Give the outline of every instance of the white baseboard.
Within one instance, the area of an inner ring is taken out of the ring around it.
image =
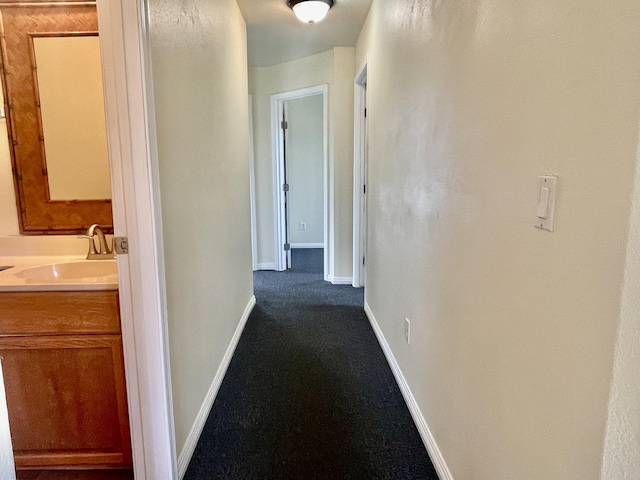
[[[329,275],[326,280],[335,285],[352,285],[352,277],[336,277],[332,275]]]
[[[440,480],[454,480],[442,454],[438,447],[426,421],[396,360],[381,330],[369,305],[365,301],[365,312],[370,322],[393,373],[405,400],[431,460],[439,476]]]
[[[303,249],[320,249],[324,248],[324,243],[291,243],[291,248],[294,249],[298,248]]]
[[[207,419],[222,382],[248,318],[256,303],[256,299],[253,295],[247,305],[240,320],[211,385],[190,431],[184,446],[178,458],[178,467],[179,479],[183,478],[190,462]]]
[[[257,266],[257,270],[276,270],[276,266],[275,263],[258,263]]]

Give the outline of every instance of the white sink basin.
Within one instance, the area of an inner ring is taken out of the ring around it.
[[[115,260],[101,260],[99,261],[86,261],[57,263],[28,268],[16,273],[16,276],[30,282],[59,283],[59,282],[98,283],[117,282],[117,266]]]

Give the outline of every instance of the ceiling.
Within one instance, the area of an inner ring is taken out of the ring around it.
[[[285,0],[236,0],[247,24],[248,54],[249,65],[260,67],[270,66],[294,60],[325,51],[340,46],[354,46],[373,0],[337,0],[324,21],[312,25],[304,24],[295,17]]]

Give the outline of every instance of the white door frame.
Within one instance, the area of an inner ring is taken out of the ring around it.
[[[253,98],[252,94],[249,94],[248,103],[249,101],[249,154],[250,164],[249,168],[250,178],[250,198],[251,220],[251,235],[252,257],[252,270],[257,272],[258,268],[257,237],[257,230],[255,186],[255,157],[254,134],[253,111]]]
[[[284,109],[284,105],[287,101],[315,95],[323,95],[323,154],[324,172],[323,176],[324,192],[323,208],[324,212],[324,279],[328,280],[331,273],[329,269],[329,260],[330,256],[329,247],[330,243],[329,214],[328,123],[328,85],[324,84],[271,95],[271,118],[273,185],[275,243],[275,266],[278,271],[286,270],[286,253],[283,248],[286,235],[285,209],[284,192],[282,186],[284,182],[284,135],[281,126],[281,121]]]
[[[97,0],[105,96],[107,132],[111,163],[113,217],[115,235],[129,237],[129,255],[118,255],[120,309],[133,457],[134,475],[137,480],[178,479],[170,379],[161,219],[151,71],[148,38],[147,0]]]
[[[367,180],[367,121],[365,115],[365,110],[367,103],[368,56],[356,74],[354,85],[354,176],[353,205],[353,281],[352,285],[357,288],[365,286],[366,272],[365,260],[367,241],[367,196],[365,191]]]

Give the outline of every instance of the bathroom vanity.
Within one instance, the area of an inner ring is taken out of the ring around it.
[[[0,273],[0,350],[4,374],[16,469],[54,469],[131,468],[131,452],[127,407],[115,261],[104,262],[79,259],[18,259],[0,258],[1,265],[22,262]]]

